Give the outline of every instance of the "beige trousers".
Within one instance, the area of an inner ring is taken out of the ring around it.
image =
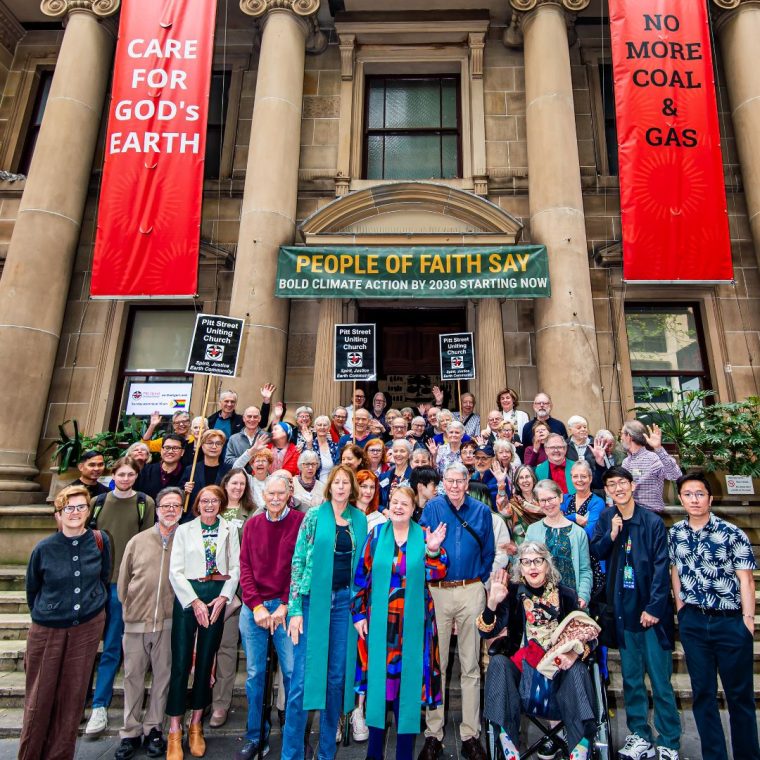
[[[172,659],[171,644],[171,627],[156,633],[125,633],[123,637],[124,666],[124,724],[120,731],[120,738],[134,738],[146,735],[154,728],[161,730],[164,717],[170,680]],[[145,715],[141,717],[145,688],[145,676],[150,665],[152,673],[152,681],[148,706]]]
[[[480,668],[479,664],[480,640],[475,621],[482,612],[485,604],[485,593],[482,583],[475,583],[470,585],[451,588],[431,588],[438,630],[443,688],[445,695],[445,681],[452,630],[455,623],[457,631],[457,652],[461,673],[462,719],[460,734],[462,741],[480,736]],[[427,710],[425,736],[443,740],[444,730],[444,704],[437,708]]]

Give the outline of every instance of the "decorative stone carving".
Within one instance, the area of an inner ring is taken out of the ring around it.
[[[341,78],[345,81],[352,81],[354,73],[355,47],[356,36],[352,34],[344,34],[339,37],[340,44],[339,45],[341,60]]]
[[[257,18],[263,16],[269,11],[278,9],[289,10],[301,17],[306,17],[316,13],[319,10],[320,0],[240,0],[240,8],[246,14]]]
[[[722,10],[732,10],[737,8],[741,4],[742,0],[712,0],[713,4],[718,8]]]
[[[84,11],[89,12],[101,18],[106,18],[113,15],[119,10],[120,4],[120,0],[42,0],[41,5],[41,11],[46,15],[53,17],[62,17],[76,11]]]
[[[17,42],[25,35],[25,30],[13,14],[1,0],[0,1],[0,42],[9,52],[14,53]]]
[[[510,5],[514,10],[522,12],[528,12],[533,10],[539,5],[557,5],[569,12],[576,13],[581,11],[588,7],[590,0],[510,0]]]
[[[470,75],[472,79],[482,79],[483,73],[483,53],[485,45],[484,41],[485,37],[485,33],[470,33],[468,36],[468,42],[470,54]]]

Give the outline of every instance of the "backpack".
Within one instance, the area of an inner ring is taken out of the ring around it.
[[[138,532],[142,529],[143,521],[145,515],[147,504],[147,497],[145,493],[136,491],[137,499],[137,505],[136,503],[138,526]],[[94,500],[93,513],[90,520],[89,527],[94,530],[97,528],[97,520],[104,506],[108,494],[101,494]]]

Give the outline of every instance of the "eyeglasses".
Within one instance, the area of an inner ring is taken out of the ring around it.
[[[214,441],[208,441],[203,444],[209,446],[214,447],[220,447],[223,445],[220,441],[216,440],[212,440]]]
[[[199,503],[202,506],[210,506],[217,505],[221,504],[221,500],[217,498],[212,499],[201,499]]]
[[[182,504],[161,504],[158,508],[165,511],[176,511],[182,508]]]
[[[182,451],[182,447],[176,446],[162,446],[162,450],[169,452],[177,452]]]
[[[76,505],[67,505],[63,507],[60,511],[61,511],[67,514],[77,513],[86,511],[90,508],[85,504],[80,504]]]
[[[540,505],[547,505],[559,500],[560,497],[559,497],[555,495],[551,497],[542,499],[538,499],[539,506]]]
[[[568,447],[559,445],[560,446],[545,446],[546,451],[564,451]]]
[[[549,406],[551,402],[545,401],[535,401],[533,402],[534,406]]]
[[[702,500],[704,498],[708,495],[706,492],[701,491],[693,492],[688,491],[681,494],[682,498],[687,500],[692,499]]]
[[[629,485],[631,483],[626,479],[616,479],[614,480],[610,479],[605,483],[605,487],[609,489],[615,489]]]
[[[540,557],[536,558],[522,558],[519,560],[522,567],[539,567],[544,564],[546,560],[543,558]]]
[[[467,481],[464,479],[456,479],[444,478],[444,482],[450,485],[456,486],[460,486],[464,485]]]
[[[382,453],[383,450],[379,448],[373,448],[375,447],[368,449],[367,448],[367,453],[373,454],[377,454]]]

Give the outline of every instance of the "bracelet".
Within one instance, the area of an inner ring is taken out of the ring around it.
[[[755,616],[753,615],[747,614],[743,614],[742,617],[748,619],[755,621],[754,620]]]
[[[484,622],[482,612],[476,620],[476,627],[481,631],[485,633],[491,632],[495,627],[496,622],[495,618],[491,624],[487,624]]]
[[[265,606],[262,604],[258,604],[260,605],[256,605],[253,609],[254,614],[255,613],[260,609],[265,609]]]

